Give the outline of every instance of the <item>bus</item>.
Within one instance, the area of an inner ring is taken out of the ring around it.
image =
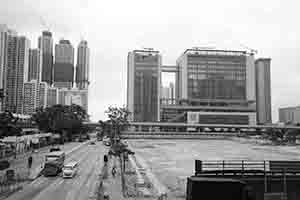
[[[62,171],[63,165],[64,167],[65,153],[62,151],[55,151],[48,153],[45,157],[45,163],[43,171],[44,176],[55,176]]]

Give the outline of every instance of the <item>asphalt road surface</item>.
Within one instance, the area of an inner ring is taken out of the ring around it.
[[[47,177],[41,176],[31,183],[25,186],[24,189],[10,196],[7,200],[75,200],[83,200],[94,199],[94,193],[97,179],[101,169],[103,162],[103,156],[107,151],[105,146],[100,142],[96,142],[96,145],[86,145],[73,153],[66,157],[65,163],[72,161],[76,161],[79,163],[78,167],[78,171],[76,175],[71,179],[64,179],[60,176],[54,177]]]

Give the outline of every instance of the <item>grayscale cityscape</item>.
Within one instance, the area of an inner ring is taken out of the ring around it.
[[[258,1],[251,5],[232,0],[225,3],[211,2],[156,1],[150,2],[103,2],[75,0],[65,0],[49,2],[36,2],[32,0],[2,0],[0,4],[0,200],[214,200],[300,200],[300,107],[297,89],[300,84],[298,77],[298,56],[300,41],[298,36],[300,32],[290,20],[297,18],[297,2]]]

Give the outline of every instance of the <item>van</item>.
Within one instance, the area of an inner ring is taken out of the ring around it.
[[[65,165],[64,166],[62,172],[63,170],[63,178],[71,178],[75,176],[77,172],[77,168],[78,164],[76,161],[72,161],[74,162],[71,162]]]

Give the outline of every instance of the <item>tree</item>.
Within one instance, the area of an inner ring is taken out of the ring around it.
[[[7,111],[0,113],[0,138],[2,138],[8,136],[16,136],[20,135],[22,130],[17,126],[17,124],[18,118],[14,117],[12,113],[8,111]]]
[[[48,132],[52,132],[59,133],[63,138],[67,138],[69,139],[73,136],[71,135],[81,133],[85,129],[82,122],[87,119],[88,116],[85,110],[81,106],[73,104],[69,106],[70,105],[62,105],[58,104],[50,107],[44,108],[39,108],[35,114],[33,114],[32,118],[37,124],[40,130]]]
[[[111,127],[111,135],[110,133],[111,139],[115,139],[116,137],[120,137],[120,133],[128,124],[128,118],[130,114],[130,111],[125,107],[113,107],[111,106],[104,112],[108,115],[109,121],[106,122],[106,125],[110,125]],[[114,143],[114,140],[113,141]]]
[[[286,133],[287,133],[284,129],[276,128],[270,128],[269,130],[268,128],[267,135],[268,135],[270,140],[274,143],[284,143]]]
[[[291,129],[287,130],[285,135],[288,142],[292,144],[296,144],[297,136],[299,135],[300,131],[297,129]]]

